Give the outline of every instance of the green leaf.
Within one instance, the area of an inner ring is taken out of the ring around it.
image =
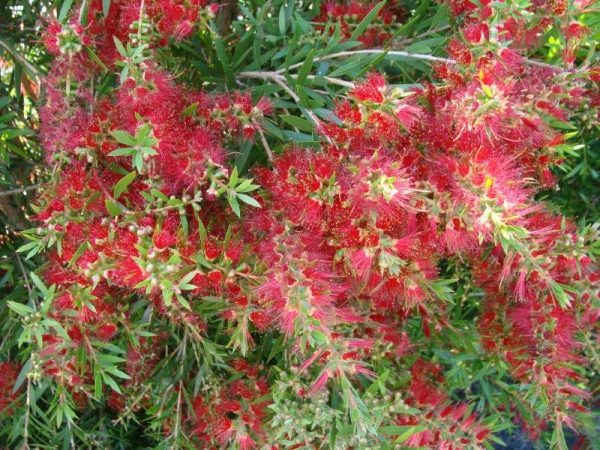
[[[296,83],[300,85],[304,84],[309,74],[312,67],[314,58],[316,53],[316,49],[312,49],[307,56],[304,62],[299,71],[296,79]]]
[[[482,89],[488,98],[493,98],[493,93],[491,89],[488,85],[484,84],[482,84]]]
[[[296,48],[301,36],[299,29],[297,29],[288,44],[287,52],[284,64],[287,73],[289,71],[289,67],[291,63],[293,57],[296,53]]]
[[[84,241],[78,248],[70,260],[68,265],[72,267],[83,254],[88,247],[88,241]]]
[[[189,283],[199,272],[196,270],[192,270],[192,271],[185,275],[179,282],[180,285]]]
[[[238,179],[238,172],[237,167],[234,167],[230,176],[229,182],[228,185],[233,188],[234,187],[236,186]]]
[[[238,168],[238,171],[242,172],[247,162],[253,147],[253,142],[249,140],[245,140],[240,148],[240,152],[236,155],[235,162],[235,167]]]
[[[135,135],[135,140],[137,143],[141,143],[145,141],[145,139],[149,136],[151,129],[148,123],[145,123],[139,127]],[[143,120],[142,116],[138,114],[136,114],[136,118],[139,120]]]
[[[24,382],[31,368],[31,359],[29,359],[23,366],[17,378],[13,387],[12,392],[13,394],[17,392]]]
[[[356,41],[360,37],[361,37],[368,27],[373,21],[377,16],[380,10],[382,9],[386,2],[386,0],[384,0],[379,3],[373,7],[373,8],[364,18],[355,29],[352,34],[348,40],[351,41]]]
[[[124,58],[127,58],[128,56],[127,52],[121,41],[115,36],[113,36],[113,40],[118,51]]]
[[[419,425],[420,426],[408,426],[408,430],[406,426],[391,427],[394,428],[399,428],[396,431],[400,432],[398,438],[394,442],[395,444],[399,444],[404,442],[414,435],[427,429],[425,428],[427,427]],[[403,431],[399,430],[401,429],[406,429]]]
[[[173,291],[170,289],[166,288],[162,290],[163,302],[164,300],[165,305],[170,306],[172,303]]]
[[[187,107],[182,111],[182,116],[185,117],[189,117],[195,115],[196,112],[199,105],[199,104],[200,103],[197,102],[193,103]]]
[[[423,17],[426,12],[432,0],[424,0],[419,2],[419,6],[415,11],[413,17],[407,22],[394,34],[395,36],[399,35],[408,36],[414,31],[417,25],[423,22]],[[438,9],[439,7],[442,5],[438,5]]]
[[[133,182],[137,175],[135,171],[131,171],[133,172],[128,173],[125,177],[121,178],[114,188],[114,199],[118,199],[122,193],[126,191],[128,186]]]
[[[6,96],[4,97],[0,97],[0,109],[3,108],[12,102],[12,98],[10,96]]]
[[[120,394],[122,393],[118,385],[115,381],[115,380],[110,377],[107,373],[103,372],[102,373],[102,378],[106,384],[110,387],[116,392]]]
[[[239,217],[241,216],[240,211],[240,207],[237,199],[235,195],[231,192],[229,192],[227,198],[228,198],[228,202],[234,213]]]
[[[551,437],[550,444],[550,450],[568,450],[568,448],[565,437],[563,429],[562,424],[559,420],[557,420]]]
[[[17,137],[26,136],[24,137],[36,135],[34,131],[29,129],[8,129],[10,130],[6,130],[2,131],[1,135],[4,139],[9,140],[13,139]]]
[[[286,19],[285,9],[285,5],[282,5],[279,12],[278,22],[280,34],[283,36],[285,35],[287,26]]]
[[[58,20],[62,23],[67,16],[67,15],[72,5],[73,1],[74,0],[65,0],[62,5],[59,13]]]
[[[54,329],[58,335],[62,337],[64,341],[68,342],[69,340],[70,342],[70,337],[64,328],[56,321],[52,319],[46,319],[41,323]]]
[[[548,286],[551,290],[555,298],[561,307],[563,309],[567,309],[571,304],[571,299],[566,293],[564,288],[565,286],[553,280],[548,280]]]
[[[259,208],[261,207],[257,200],[245,194],[239,193],[238,192],[237,197],[238,199],[243,202],[254,207]]]
[[[27,243],[19,247],[16,251],[18,253],[23,253],[32,249],[39,246],[40,244],[40,242],[38,240],[34,240],[34,241]]]
[[[28,316],[34,312],[33,308],[30,307],[30,306],[12,301],[7,301],[7,304],[9,308],[18,314],[22,316]]]
[[[88,23],[89,9],[89,1],[87,0],[83,0],[80,7],[79,16],[79,23],[85,27]]]
[[[130,155],[135,153],[135,150],[131,148],[119,148],[109,153],[109,156],[115,156],[113,157],[121,156],[125,156]]]
[[[322,332],[318,330],[313,330],[311,334],[311,336],[314,341],[317,345],[323,345],[327,344],[329,340],[327,336]]]
[[[119,205],[110,199],[107,198],[105,201],[105,205],[108,212],[113,216],[117,216],[121,215],[123,210],[122,209]]]
[[[104,63],[90,47],[86,46],[85,48],[88,55],[95,63],[105,71],[108,72],[109,70],[107,66]]]
[[[411,53],[429,54],[433,52],[430,46],[425,42],[417,42],[410,45],[404,49],[406,52]]]
[[[231,66],[226,50],[224,42],[221,38],[215,38],[215,48],[219,62],[221,63],[227,81],[227,85],[233,88],[236,85],[232,67]]]
[[[110,354],[102,353],[98,353],[97,355],[97,359],[102,366],[112,366],[112,364],[116,363],[120,363],[125,361],[125,359],[121,357]]]
[[[176,294],[176,297],[179,303],[186,309],[190,311],[191,311],[191,307],[188,301],[180,294]]]
[[[445,25],[448,23],[448,8],[446,5],[438,4],[436,7],[436,12],[431,21],[431,29],[435,29]]]
[[[94,393],[96,398],[99,400],[102,394],[102,380],[100,370],[100,366],[98,365],[94,365],[94,369],[93,373],[94,377]]]
[[[137,144],[137,141],[135,137],[131,135],[127,132],[123,130],[114,130],[110,132],[110,133],[116,141],[117,140],[119,143],[124,144],[129,146],[133,146]]]
[[[303,118],[291,115],[281,115],[280,118],[285,122],[297,128],[302,131],[312,132],[313,128],[312,124],[307,120]]]
[[[127,380],[132,378],[127,374],[120,370],[115,367],[110,367],[106,369],[106,372],[110,373],[110,374],[122,379],[126,379]]]
[[[137,171],[141,173],[143,168],[143,156],[141,152],[137,152],[139,153],[134,154],[133,159],[133,163]]]
[[[255,190],[259,188],[261,186],[257,185],[251,183],[255,180],[253,179],[246,179],[240,183],[235,189],[235,191],[239,193],[244,192],[250,192]]]
[[[109,14],[111,4],[111,0],[102,0],[102,9],[104,17],[107,18]]]
[[[160,191],[156,189],[151,189],[150,191],[152,195],[158,199],[162,200],[163,202],[167,202],[169,199],[169,197]]]
[[[48,293],[48,289],[42,281],[34,272],[30,272],[30,277],[33,282],[42,294],[45,298],[46,297]]]

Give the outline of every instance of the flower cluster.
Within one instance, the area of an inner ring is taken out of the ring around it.
[[[176,83],[171,75],[153,62],[151,46],[126,33],[134,19],[134,10],[141,19],[136,26],[148,28],[156,27],[161,36],[182,37],[182,28],[188,29],[184,6],[169,2],[112,2],[108,18],[102,15],[101,1],[89,5],[89,24],[86,29],[50,23],[45,44],[57,57],[46,80],[47,104],[41,111],[42,123],[40,134],[46,150],[46,161],[55,168],[56,175],[38,199],[34,246],[27,247],[34,253],[48,249],[48,264],[43,268],[44,283],[58,287],[47,316],[58,329],[43,329],[36,355],[36,377],[51,377],[69,392],[80,409],[103,393],[96,386],[98,376],[114,387],[114,378],[123,380],[120,386],[107,393],[109,405],[117,412],[136,411],[149,406],[152,393],[142,394],[170,341],[164,334],[136,329],[132,305],[139,294],[148,299],[156,315],[175,325],[183,323],[197,344],[205,340],[206,321],[187,301],[204,296],[226,295],[238,303],[244,295],[238,285],[253,269],[243,260],[244,244],[237,237],[236,214],[240,215],[240,204],[258,205],[251,195],[257,187],[252,181],[238,176],[228,161],[228,148],[251,139],[271,107],[267,99],[254,100],[246,93],[209,93]],[[121,356],[103,360],[102,347],[125,333],[132,337],[134,345],[127,351],[127,370],[107,368],[103,365],[121,360]],[[104,67],[123,68],[120,85],[107,94],[96,92],[95,82]],[[101,65],[82,48],[95,43]],[[66,33],[81,38],[76,46],[66,48]],[[83,350],[94,357],[83,363],[76,357]],[[233,437],[223,430],[222,443]],[[165,433],[174,428],[167,422],[163,424]],[[197,11],[199,5],[192,2],[187,7]],[[135,404],[128,403],[142,392]],[[229,198],[229,206],[223,205],[223,198]],[[237,434],[235,440],[250,439]],[[252,419],[255,430],[260,424]]]
[[[243,375],[244,379],[237,379],[226,385],[206,389],[213,394],[197,396],[193,401],[193,410],[195,418],[191,420],[191,433],[198,437],[206,448],[214,448],[232,441],[237,443],[240,449],[248,449],[255,448],[257,442],[266,442],[266,436],[263,424],[267,415],[266,407],[268,406],[269,388],[267,380],[263,377],[258,376],[259,369],[241,360],[232,361],[232,368],[238,373]]]
[[[2,362],[0,365],[0,414],[5,415],[11,415],[12,413],[11,404],[19,398],[19,393],[14,391],[13,387],[14,387],[18,374],[19,370],[18,366],[14,363],[8,362]]]
[[[556,184],[551,169],[561,162],[565,137],[558,126],[583,110],[594,111],[598,80],[544,64],[530,64],[520,49],[531,45],[531,26],[519,11],[504,11],[489,3],[451,2],[453,13],[464,16],[460,36],[447,44],[451,61],[434,69],[435,82],[407,90],[388,84],[384,75],[371,72],[335,103],[331,121],[316,123],[322,140],[317,149],[295,146],[279,150],[268,166],[251,168],[249,179],[232,162],[237,151],[267,127],[275,106],[268,100],[243,92],[214,92],[185,85],[168,71],[160,56],[169,39],[183,39],[217,9],[203,1],[113,1],[105,12],[102,1],[89,2],[87,25],[50,23],[44,41],[56,58],[45,81],[47,93],[40,134],[53,175],[36,200],[36,228],[25,233],[31,241],[20,249],[29,257],[45,251],[47,261],[34,281],[45,297],[38,309],[15,306],[32,346],[27,383],[50,380],[70,417],[105,402],[114,427],[134,421],[147,421],[147,428],[175,446],[203,448],[298,448],[302,447],[377,448],[384,436],[413,448],[486,449],[502,425],[472,398],[490,377],[471,373],[467,391],[455,389],[447,366],[456,354],[503,370],[493,374],[520,385],[534,411],[529,423],[553,422],[575,427],[574,415],[588,411],[585,374],[573,368],[586,363],[580,339],[597,331],[600,270],[589,247],[598,237],[596,229],[581,230],[536,199],[536,194]],[[346,35],[373,9],[373,4],[326,2],[319,20],[339,22]],[[359,38],[369,47],[389,39],[387,28],[403,14],[395,3],[379,10],[379,25]],[[7,390],[18,374],[11,362],[6,365],[0,384],[0,411],[18,397]],[[570,46],[586,31],[570,25],[564,33]],[[481,20],[497,15],[493,28]],[[490,401],[484,391],[480,404]]]
[[[106,2],[99,0],[92,0],[87,7],[85,21],[75,15],[65,24],[53,19],[49,22],[43,35],[43,41],[50,54],[57,55],[65,55],[69,57],[75,57],[82,51],[84,46],[92,45],[102,61],[109,64],[120,57],[114,43],[114,37],[122,42],[130,41],[135,42],[142,40],[153,46],[165,46],[169,39],[180,40],[190,36],[198,26],[215,17],[219,9],[218,3],[212,3],[205,0],[133,0],[112,0],[105,11]],[[83,62],[88,59],[83,57]]]
[[[553,41],[566,65],[573,65],[583,37],[591,31],[588,27],[573,18],[592,10],[593,3],[585,0],[570,2],[560,0],[538,1],[525,7],[513,5],[494,4],[490,1],[475,2],[460,0],[449,0],[448,3],[453,14],[463,20],[462,37],[468,46],[476,45],[476,51],[481,54],[492,49],[502,49],[512,54],[507,48],[516,49],[534,49],[542,44],[544,33],[557,30],[559,34]],[[457,38],[451,43],[457,49],[463,46]],[[467,52],[462,56],[468,58]]]
[[[421,317],[424,334],[429,337],[432,324],[438,332],[446,326],[443,314],[449,289],[438,268],[443,259],[461,260],[474,268],[475,281],[487,294],[486,311],[479,323],[486,350],[502,352],[515,377],[543,389],[556,408],[580,410],[585,394],[576,386],[581,377],[568,367],[579,360],[575,334],[593,328],[598,309],[590,309],[590,300],[598,296],[596,285],[599,273],[584,247],[596,235],[578,235],[574,226],[551,214],[531,198],[536,191],[551,181],[547,173],[554,147],[562,142],[558,133],[540,119],[520,111],[519,98],[501,99],[513,92],[496,90],[499,100],[483,92],[481,81],[438,89],[427,88],[406,97],[386,85],[381,75],[372,75],[349,94],[354,101],[340,103],[336,113],[343,123],[323,125],[323,132],[332,142],[317,154],[307,150],[291,150],[275,160],[273,170],[260,170],[258,179],[268,192],[272,210],[256,215],[275,217],[279,225],[269,224],[259,252],[271,264],[267,282],[261,289],[264,304],[279,321],[280,330],[297,338],[301,348],[311,341],[302,337],[327,333],[319,348],[343,339],[336,327],[351,326],[354,338],[364,339],[352,324],[369,322],[369,315],[384,313],[401,318],[396,328],[415,314]],[[344,376],[340,368],[330,369],[333,350],[325,367],[327,376],[314,382],[324,384],[328,378]],[[434,434],[414,435],[416,445],[434,444],[440,437]],[[439,411],[443,396],[436,400],[438,419],[463,417],[464,408],[444,415]],[[354,362],[347,369],[347,373],[368,373]],[[353,350],[340,355],[342,359],[360,359]],[[503,102],[496,108],[485,108],[485,102]],[[472,427],[478,435],[487,436],[486,431]],[[422,390],[433,396],[429,386]]]

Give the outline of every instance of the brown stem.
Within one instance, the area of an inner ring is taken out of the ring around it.
[[[238,14],[239,11],[238,2],[237,0],[227,0],[219,4],[219,9],[217,15],[216,21],[219,35],[224,36],[228,34],[231,28],[231,24]]]

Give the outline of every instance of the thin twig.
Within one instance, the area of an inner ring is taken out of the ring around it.
[[[26,410],[24,423],[23,436],[23,448],[28,449],[30,448],[28,444],[29,436],[28,430],[29,426],[30,419],[31,397],[31,380],[29,377],[27,381],[26,400]]]
[[[15,194],[24,193],[29,191],[36,190],[40,187],[40,184],[33,184],[35,185],[25,186],[27,187],[17,188],[13,189],[4,191],[0,191],[0,197],[10,196]]]
[[[346,51],[334,53],[320,57],[314,58],[313,62],[324,61],[339,58],[352,56],[360,54],[385,54],[393,56],[401,56],[413,59],[437,62],[442,62],[455,65],[456,61],[452,59],[423,54],[413,53],[402,51],[389,51],[382,49],[362,49],[364,50]],[[292,70],[301,67],[304,63],[302,62],[291,65],[287,68],[283,68],[276,71],[279,74],[283,73],[287,70]]]
[[[256,124],[259,135],[259,137],[267,155],[269,162],[273,162],[274,159],[272,151],[261,128],[259,124]]]
[[[356,87],[355,83],[354,83],[336,78],[318,75],[308,75],[307,78],[313,80],[317,78],[321,78],[327,81],[331,84],[339,85],[345,87],[350,88],[352,89]],[[294,79],[298,77],[298,75],[293,74],[289,76]]]
[[[290,96],[296,103],[300,103],[300,99],[296,93],[286,84],[284,76],[276,72],[268,71],[250,71],[248,72],[242,72],[237,76],[240,78],[254,78],[266,80],[271,80],[280,86],[283,90],[287,92]],[[321,123],[318,118],[314,112],[308,109],[307,108],[306,113],[317,126]]]
[[[285,80],[285,78],[281,73],[273,71],[249,71],[247,72],[242,72],[238,74],[238,78],[272,78],[276,77],[282,80]],[[337,78],[319,75],[308,75],[307,78],[312,80],[316,79],[321,78],[327,81],[331,84],[334,84],[349,88],[353,88],[357,85],[354,83]],[[290,74],[289,76],[294,79],[298,78],[298,75],[294,74]]]
[[[124,412],[120,414],[120,417],[116,419],[113,423],[114,426],[118,425],[121,422],[130,414],[143,398],[146,393],[149,389],[149,386],[144,386],[144,388],[142,391],[127,408]]]
[[[179,437],[181,426],[181,410],[182,394],[183,388],[182,381],[180,381],[179,384],[179,389],[177,401],[176,418],[175,426],[173,436],[175,437],[176,441]]]
[[[144,12],[145,0],[142,0],[140,4],[140,8],[139,15],[137,35],[138,39],[138,45],[141,44],[142,34],[142,28],[143,16]]]
[[[38,84],[41,80],[41,75],[37,68],[32,64],[22,55],[18,51],[14,49],[2,40],[0,38],[0,46],[2,47],[16,59],[20,64],[24,66],[31,76],[35,78]]]
[[[36,306],[32,289],[29,280],[27,273],[24,266],[18,253],[14,253],[15,256],[17,260],[19,266],[23,274],[26,287],[28,292],[28,296],[30,301],[32,305]]]
[[[384,54],[392,56],[399,56],[413,59],[437,62],[442,62],[448,64],[457,64],[456,60],[450,58],[438,57],[430,55],[395,50],[375,49],[361,49],[363,50],[346,51],[334,53],[313,59],[314,62],[329,60],[343,57],[347,57],[362,54]],[[563,68],[550,64],[535,60],[528,59],[524,59],[525,63],[530,65],[548,68],[560,72],[565,72]],[[300,67],[305,63],[301,62],[292,65],[287,68],[283,68],[276,71],[279,74],[283,73],[287,70],[292,70]]]

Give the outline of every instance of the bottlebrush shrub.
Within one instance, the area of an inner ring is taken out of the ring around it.
[[[536,193],[555,183],[550,168],[558,163],[565,137],[552,125],[595,105],[595,81],[575,71],[527,61],[515,38],[530,29],[529,22],[510,21],[521,12],[465,2],[451,5],[457,14],[467,13],[461,34],[447,44],[451,61],[434,67],[435,82],[406,91],[390,84],[376,71],[358,81],[335,106],[335,120],[316,124],[323,141],[317,150],[292,145],[244,177],[230,164],[231,152],[256,136],[264,140],[265,116],[276,115],[271,101],[241,92],[218,93],[184,85],[165,69],[169,40],[186,38],[196,25],[206,27],[216,8],[201,2],[145,1],[112,1],[106,15],[101,1],[89,1],[85,28],[74,19],[49,24],[44,41],[56,58],[45,81],[47,93],[40,134],[53,175],[37,199],[36,228],[26,233],[31,241],[20,249],[29,257],[45,251],[46,263],[30,277],[37,290],[29,304],[9,303],[20,323],[23,357],[2,363],[0,407],[11,426],[9,442],[40,440],[59,434],[68,446],[117,446],[120,439],[135,447],[202,448],[489,448],[513,422],[536,435],[551,425],[553,447],[566,448],[563,426],[581,431],[590,416],[591,397],[586,376],[597,330],[599,270],[590,247],[598,238],[595,228],[580,229],[535,200]],[[499,15],[492,28],[481,19]],[[99,77],[109,88],[96,90]]]

